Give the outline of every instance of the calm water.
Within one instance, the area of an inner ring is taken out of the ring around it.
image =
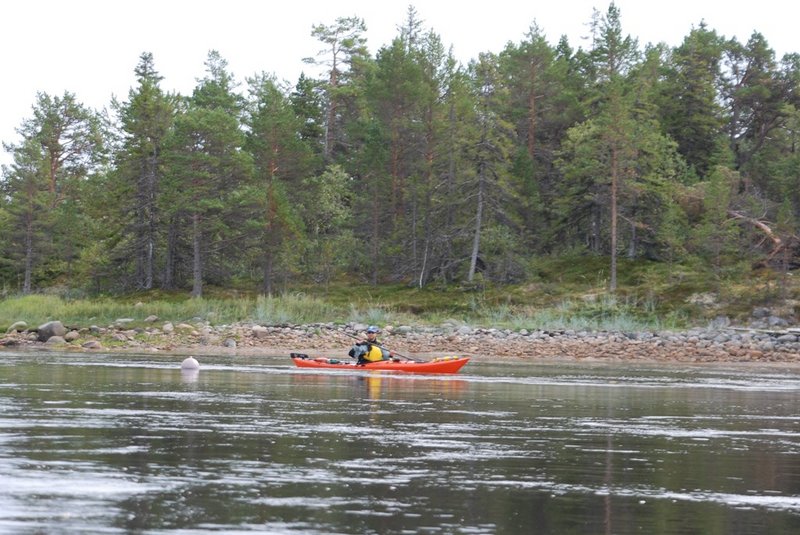
[[[179,370],[180,357],[28,354],[0,353],[0,533],[176,533],[223,532],[318,533],[723,534],[800,533],[800,373],[782,370],[580,365],[563,366],[472,361],[458,376],[421,376],[297,370],[288,359],[203,357],[199,374]]]

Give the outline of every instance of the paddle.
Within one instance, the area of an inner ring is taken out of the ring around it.
[[[397,352],[389,349],[381,345],[369,342],[372,345],[391,353],[394,356],[398,356],[405,359],[416,362],[428,362],[426,361],[407,356]],[[346,332],[344,334],[352,338],[362,342],[367,342],[361,338]]]

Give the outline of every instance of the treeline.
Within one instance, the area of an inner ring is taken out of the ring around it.
[[[725,37],[701,23],[676,47],[640,44],[624,33],[619,10],[612,3],[605,13],[594,13],[588,49],[574,49],[564,37],[553,47],[535,24],[521,41],[497,53],[484,53],[465,66],[458,63],[436,33],[424,27],[412,6],[393,41],[371,55],[366,46],[364,22],[355,16],[312,28],[323,49],[311,62],[326,73],[320,80],[302,75],[292,88],[263,73],[238,84],[217,52],[209,52],[205,72],[190,96],[165,92],[152,54],[143,53],[135,70],[137,82],[124,101],[112,101],[108,115],[85,108],[73,94],[38,94],[32,116],[19,127],[19,142],[5,145],[14,162],[3,169],[0,215],[0,277],[7,292],[27,292],[58,284],[96,293],[185,288],[200,297],[206,285],[257,289],[268,294],[296,281],[402,281],[422,287],[435,282],[488,280],[511,283],[531,278],[536,257],[565,254],[603,255],[609,257],[609,288],[615,291],[618,256],[667,262],[707,272],[710,281],[740,275],[760,264],[787,271],[795,258],[800,200],[800,156],[797,149],[800,120],[800,54],[789,54],[778,60],[763,35],[755,32],[745,44]]]

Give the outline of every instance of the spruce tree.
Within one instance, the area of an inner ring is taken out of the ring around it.
[[[240,201],[243,211],[249,215],[247,223],[249,236],[253,241],[262,278],[261,291],[264,295],[272,295],[274,274],[282,252],[289,248],[288,243],[296,245],[302,242],[301,224],[303,213],[299,200],[302,180],[317,167],[309,143],[300,137],[303,124],[290,101],[272,77],[262,75],[250,79],[250,99],[248,103],[246,120],[248,128],[246,147],[253,160],[253,177]],[[280,266],[282,272],[289,272],[291,263]],[[312,204],[308,209],[314,209]]]
[[[123,219],[120,232],[125,236],[120,242],[118,255],[127,263],[132,260],[133,268],[131,284],[132,288],[148,290],[153,288],[156,275],[156,259],[165,247],[162,238],[165,233],[158,200],[164,178],[164,142],[174,123],[177,107],[177,97],[166,93],[160,87],[161,77],[155,68],[152,53],[143,53],[135,69],[138,85],[130,89],[127,101],[116,106],[121,125],[122,145],[116,155],[113,182]]]

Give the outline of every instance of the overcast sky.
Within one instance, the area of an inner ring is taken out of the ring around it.
[[[0,141],[17,143],[19,139],[15,130],[30,113],[38,90],[58,97],[68,90],[89,108],[107,108],[113,94],[126,101],[129,89],[135,85],[134,69],[142,52],[152,52],[165,89],[189,95],[203,72],[208,50],[217,49],[238,81],[263,71],[294,83],[302,70],[315,75],[301,58],[315,55],[322,46],[310,36],[312,24],[332,24],[337,17],[357,15],[365,20],[370,54],[389,43],[405,19],[408,6],[413,5],[425,26],[439,34],[445,46],[452,46],[456,57],[464,63],[485,51],[500,52],[507,42],[520,42],[534,20],[553,45],[565,34],[574,48],[587,46],[586,37],[593,7],[604,13],[611,2],[607,0],[524,1],[520,0],[403,1],[385,0],[215,0],[11,0],[0,3],[0,46],[4,78],[0,93]],[[623,31],[641,44],[662,42],[675,47],[701,21],[724,36],[746,41],[754,30],[762,33],[779,58],[786,52],[800,52],[800,3],[795,0],[617,0]],[[0,163],[10,163],[10,156],[0,150]]]

